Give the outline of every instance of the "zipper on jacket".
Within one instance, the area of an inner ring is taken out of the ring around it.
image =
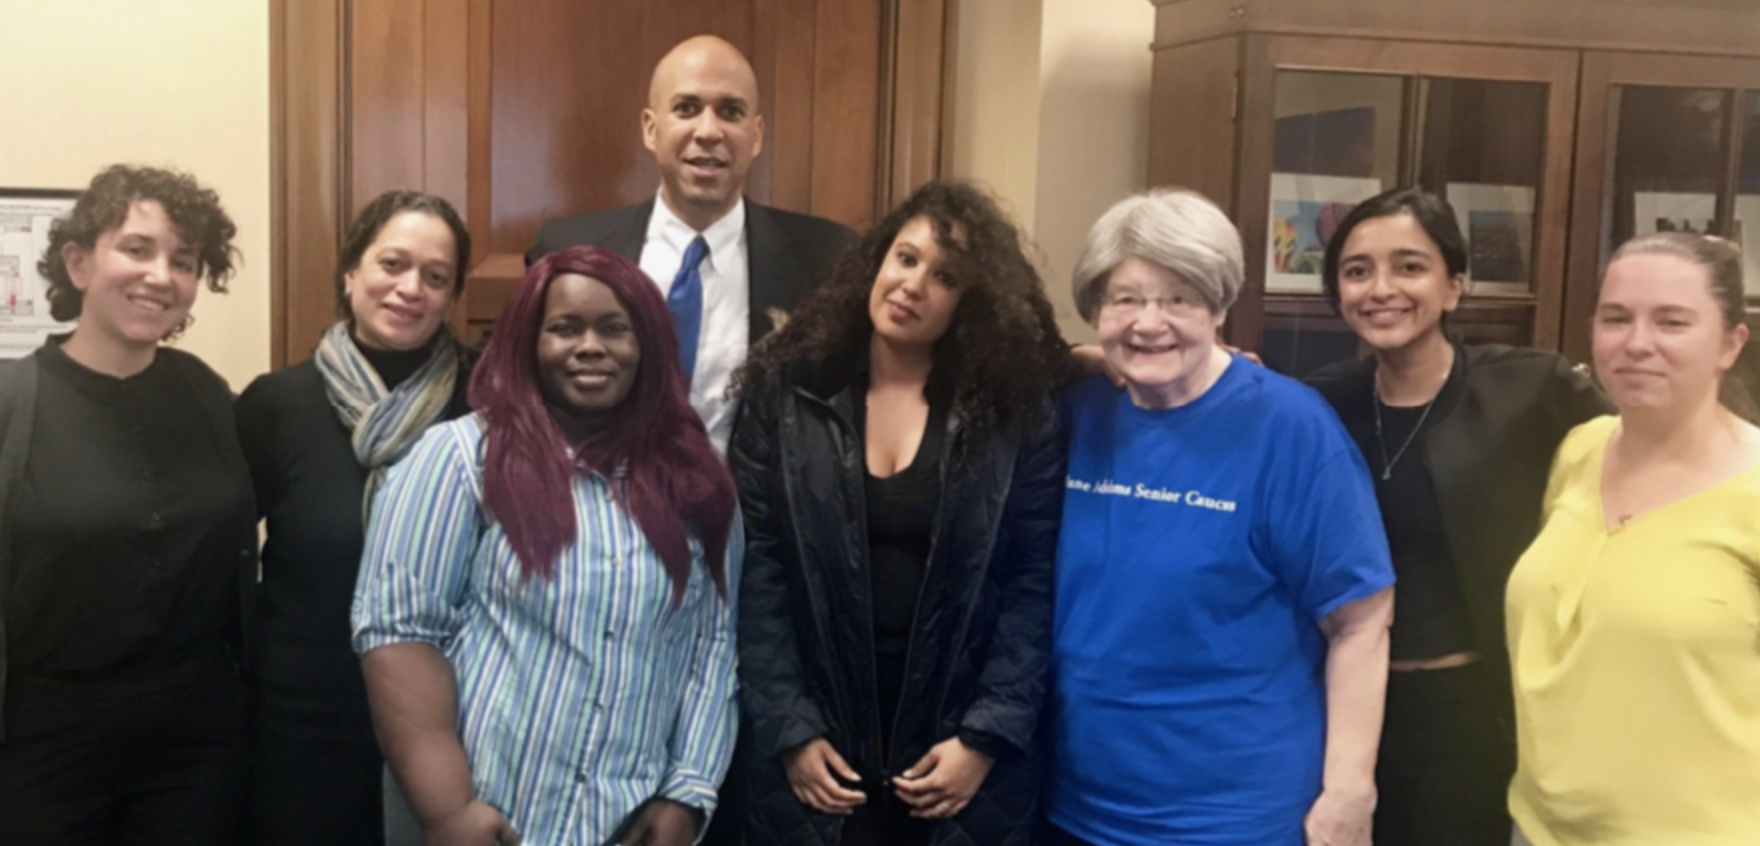
[[[850,514],[861,531],[861,543],[851,550],[852,555],[860,557],[851,569],[867,578],[871,578],[867,552],[868,534],[864,483],[866,467],[864,455],[856,455],[851,445],[865,447],[865,441],[856,434],[854,423],[839,411],[834,404],[798,388],[797,393],[821,406],[844,432],[844,448],[840,460],[844,466],[843,483],[848,484],[852,472],[858,477],[851,489],[856,497]],[[881,731],[883,721],[878,686],[877,655],[874,646],[871,585],[862,593],[866,600],[866,637],[868,641],[867,662],[871,712],[874,716],[870,742],[878,757],[879,779],[878,789],[883,791],[890,786],[889,752]],[[826,655],[827,666],[834,665],[830,655]],[[829,648],[821,637],[822,649]]]
[[[934,561],[942,532],[946,506],[948,470],[952,456],[958,448],[957,438],[961,428],[960,419],[956,411],[950,409],[946,437],[938,469],[939,487],[930,544],[925,563],[925,577],[919,587],[917,599],[913,607],[912,622],[907,647],[902,684],[908,684],[916,645],[923,602],[930,580],[935,574]],[[882,751],[883,768],[890,772],[900,740],[899,719],[903,703],[902,695],[900,705],[891,716],[892,728],[891,735],[892,743]],[[930,716],[933,721],[940,710],[938,706]],[[876,700],[878,700],[876,674]],[[945,700],[945,689],[941,698]]]

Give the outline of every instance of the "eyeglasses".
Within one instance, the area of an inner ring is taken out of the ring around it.
[[[1105,297],[1102,301],[1102,311],[1109,316],[1121,318],[1133,318],[1141,315],[1152,305],[1158,306],[1163,313],[1172,316],[1188,316],[1207,309],[1206,305],[1196,297],[1184,294],[1175,294],[1163,297],[1147,297],[1137,294],[1128,293]]]

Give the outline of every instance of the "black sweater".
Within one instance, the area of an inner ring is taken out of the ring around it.
[[[259,511],[267,522],[250,671],[253,677],[283,685],[365,696],[358,659],[352,648],[349,615],[364,542],[362,499],[367,473],[354,456],[350,435],[327,398],[322,377],[312,360],[255,379],[237,402],[239,437],[254,483]],[[461,372],[454,398],[443,419],[452,419],[469,411],[465,398],[468,377]],[[408,368],[374,362],[386,376]]]

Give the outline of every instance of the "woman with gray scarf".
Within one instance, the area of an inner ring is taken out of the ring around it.
[[[462,292],[470,253],[470,235],[456,211],[439,197],[413,192],[388,192],[371,202],[350,227],[339,257],[336,279],[340,319],[326,334],[312,359],[255,380],[236,403],[239,433],[267,530],[251,664],[251,796],[248,806],[250,842],[263,846],[316,843],[373,846],[383,842],[380,793],[383,761],[373,734],[360,667],[350,644],[349,616],[367,517],[384,474],[432,425],[467,413],[468,368],[473,356],[446,329],[447,314]]]

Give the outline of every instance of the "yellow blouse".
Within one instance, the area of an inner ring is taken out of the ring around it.
[[[1605,529],[1600,492],[1603,457],[1619,418],[1606,416],[1579,426],[1563,441],[1551,471],[1543,530],[1512,572],[1507,593],[1507,633],[1514,671],[1520,763],[1510,791],[1510,812],[1534,846],[1757,846],[1760,842],[1760,468],[1751,469],[1698,493],[1648,512],[1613,530]]]

